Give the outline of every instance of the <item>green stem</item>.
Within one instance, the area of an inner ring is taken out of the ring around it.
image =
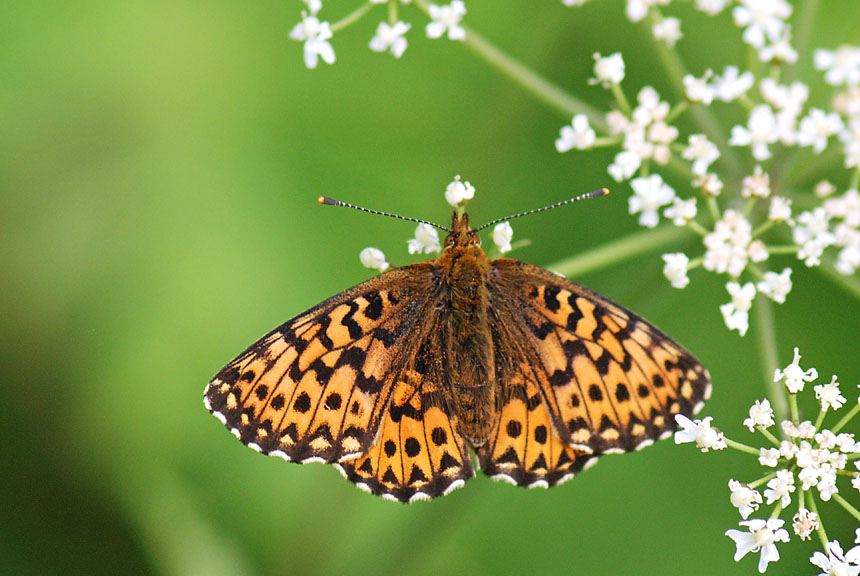
[[[707,201],[708,207],[712,217],[715,222],[719,221],[721,218],[719,207],[715,197],[713,196],[708,196]]]
[[[814,496],[810,492],[809,497],[809,509],[817,515],[819,523],[819,528],[817,529],[817,533],[822,543],[822,547],[826,548],[827,544],[829,541],[826,532],[824,528],[824,523],[818,511],[816,501]]]
[[[777,476],[777,472],[772,472],[761,478],[760,479],[748,484],[751,489],[755,489],[759,486],[764,484]]]
[[[817,418],[814,424],[815,430],[820,430],[822,424],[827,412],[827,410],[823,409],[821,409]]]
[[[779,254],[795,254],[799,251],[799,247],[795,245],[788,245],[784,246],[774,246],[768,247],[768,251],[770,255]]]
[[[464,27],[466,31],[465,44],[489,64],[544,103],[564,114],[570,116],[581,113],[587,116],[591,125],[600,132],[608,132],[608,127],[602,113],[590,105],[576,98],[503,51],[470,28]],[[421,6],[422,2],[416,2]]]
[[[760,451],[757,449],[739,442],[731,440],[728,438],[724,437],[724,442],[725,440],[727,446],[734,449],[757,456],[760,456]]]
[[[620,84],[614,83],[609,87],[619,106],[619,109],[623,112],[625,116],[630,117],[632,113],[629,103],[622,89],[621,88]]]
[[[860,511],[843,498],[839,493],[833,493],[832,498],[838,503],[856,519],[860,521]]]
[[[767,430],[761,427],[757,428],[770,442],[774,444],[774,446],[779,447],[781,443],[779,439],[778,439],[771,433]]]
[[[791,419],[794,424],[797,425],[800,423],[799,418],[799,412],[797,403],[796,394],[790,394],[789,392],[788,397],[789,407],[791,415]]]
[[[336,32],[350,25],[362,17],[366,12],[372,8],[373,4],[371,2],[367,2],[354,11],[340,20],[329,26],[332,33]]]
[[[573,277],[605,268],[644,254],[664,249],[682,239],[686,232],[683,228],[665,226],[652,230],[643,230],[609,242],[601,246],[554,263],[546,267],[569,277]]]
[[[860,412],[860,401],[839,421],[831,430],[834,434],[838,434],[841,429],[852,419]]]
[[[703,237],[707,236],[710,232],[702,226],[702,225],[692,219],[688,224],[691,230],[695,232],[699,235]]]
[[[794,20],[796,27],[794,33],[794,44],[798,54],[811,54],[809,48],[811,40],[812,32],[819,9],[819,0],[807,0],[801,2]],[[799,72],[796,64],[791,72]],[[808,66],[807,62],[804,67]]]
[[[781,421],[785,419],[788,412],[785,395],[781,386],[774,380],[773,375],[778,366],[778,357],[772,305],[768,298],[758,298],[755,303],[757,330],[758,342],[762,366],[763,376],[766,383],[767,395],[771,402],[777,421]]]

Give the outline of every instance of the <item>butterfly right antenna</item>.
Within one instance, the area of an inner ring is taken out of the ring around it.
[[[601,197],[609,194],[609,190],[605,188],[601,188],[579,196],[575,197],[544,207],[530,210],[509,216],[496,219],[479,227],[474,230],[476,232],[496,224],[524,216],[552,209],[580,200]]]

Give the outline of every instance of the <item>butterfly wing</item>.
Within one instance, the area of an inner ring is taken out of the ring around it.
[[[642,447],[670,434],[675,427],[674,414],[691,415],[698,411],[710,392],[709,376],[700,363],[688,352],[648,322],[605,297],[539,267],[508,259],[494,261],[487,281],[496,323],[506,329],[498,335],[496,357],[510,357],[508,381],[499,380],[504,388],[524,389],[529,395],[524,408],[516,398],[503,405],[503,416],[496,430],[492,448],[479,453],[484,470],[501,468],[499,446],[510,448],[509,455],[516,454],[524,468],[513,468],[518,474],[506,474],[520,485],[544,480],[550,485],[578,469],[591,457],[610,452],[621,452]],[[537,457],[535,432],[543,438],[543,428],[548,426],[569,449],[565,454],[575,462],[564,469],[550,466],[542,477],[529,476],[527,463]],[[511,434],[507,422],[517,418],[525,428],[533,429],[532,437],[521,440]],[[527,416],[540,424],[525,426]],[[506,392],[508,398],[523,394]]]
[[[402,373],[395,387],[390,406],[379,428],[378,441],[372,449],[360,457],[340,464],[344,475],[366,491],[391,499],[405,502],[436,497],[463,485],[474,473],[466,444],[457,430],[457,418],[450,411],[443,392],[438,383],[443,382],[438,355],[439,348],[433,344],[434,335],[438,333],[435,322],[431,322],[431,331],[423,341],[416,359],[407,370]]]
[[[433,285],[438,274],[431,262],[390,271],[334,296],[270,332],[223,368],[206,387],[205,404],[244,443],[258,451],[294,461],[319,461],[332,462],[364,454],[372,445],[395,384],[417,349],[406,336],[417,327],[426,307],[431,305]]]
[[[403,501],[442,494],[474,475],[468,454],[437,388],[437,363],[429,356],[432,346],[428,346],[438,314],[436,305],[440,296],[440,271],[435,261],[389,271],[341,293],[289,321],[266,335],[227,365],[207,385],[204,404],[245,444],[260,452],[299,462],[319,461],[337,464],[345,476],[370,492]]]

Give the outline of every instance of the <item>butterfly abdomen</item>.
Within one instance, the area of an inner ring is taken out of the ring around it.
[[[487,277],[490,262],[478,244],[473,244],[466,246],[450,246],[442,258],[442,264],[446,274],[446,300],[448,315],[442,338],[447,366],[445,372],[448,378],[447,395],[453,411],[457,414],[463,435],[474,446],[481,446],[486,442],[496,422],[497,409],[493,344],[489,321],[490,317]]]

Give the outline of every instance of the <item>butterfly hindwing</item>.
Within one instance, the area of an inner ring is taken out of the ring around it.
[[[474,473],[466,444],[458,432],[456,417],[451,414],[434,379],[432,370],[424,374],[411,368],[405,371],[395,386],[389,408],[379,428],[378,440],[370,451],[356,459],[340,463],[344,475],[364,490],[391,499],[405,502],[436,497],[463,485]]]
[[[538,385],[534,370],[509,336],[503,335],[507,327],[499,326],[499,330],[494,333],[496,365],[498,380],[505,382],[505,395],[502,400],[497,424],[488,442],[476,450],[482,470],[492,478],[504,480],[520,486],[537,487],[550,487],[568,480],[589,461],[590,455],[578,451],[563,440],[557,431],[549,410]]]
[[[693,356],[651,324],[604,297],[539,267],[508,259],[493,261],[487,284],[499,323],[513,328],[509,339],[524,343],[518,348],[523,363],[529,366],[556,431],[562,440],[581,451],[595,455],[639,448],[671,433],[675,427],[674,414],[694,414],[710,393],[708,373]]]
[[[439,271],[431,262],[394,270],[376,277],[341,293],[291,320],[263,337],[219,372],[206,388],[206,406],[225,423],[242,442],[259,451],[294,461],[317,461],[334,462],[363,454],[371,447],[386,412],[395,383],[416,352],[419,343],[407,336],[419,327],[432,301],[433,287]]]

